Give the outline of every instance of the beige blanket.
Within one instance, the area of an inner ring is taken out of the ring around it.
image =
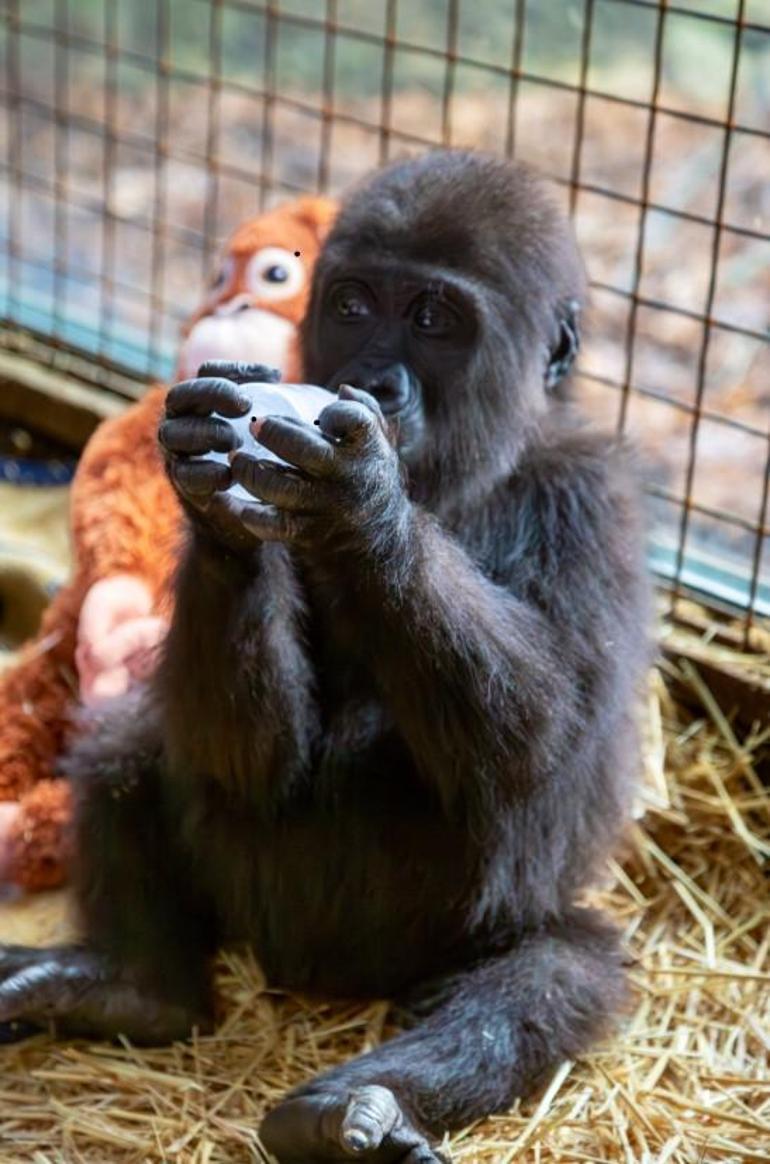
[[[0,669],[12,663],[19,643],[35,633],[41,613],[54,590],[67,578],[71,560],[68,526],[69,489],[64,487],[16,486],[0,482]],[[45,945],[67,940],[75,932],[69,916],[70,906],[67,891],[0,899],[0,941]]]

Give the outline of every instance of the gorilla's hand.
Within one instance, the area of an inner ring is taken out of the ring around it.
[[[164,452],[167,474],[193,524],[233,550],[253,549],[257,541],[234,513],[231,499],[222,492],[232,483],[228,465],[199,458],[212,451],[229,452],[237,446],[237,437],[227,421],[211,415],[215,412],[225,417],[245,416],[252,404],[249,398],[237,385],[251,381],[278,382],[281,373],[260,365],[213,362],[200,367],[198,378],[182,382],[171,388],[166,399],[165,418],[159,427],[158,438]]]
[[[398,456],[388,436],[385,420],[376,401],[368,393],[345,385],[339,388],[338,400],[322,410],[315,427],[283,417],[268,417],[254,423],[251,430],[261,444],[288,463],[288,467],[236,452],[231,463],[232,478],[258,499],[261,504],[243,503],[239,512],[243,525],[261,540],[278,540],[309,548],[352,547],[364,551],[383,547],[409,514],[409,503],[402,485]]]

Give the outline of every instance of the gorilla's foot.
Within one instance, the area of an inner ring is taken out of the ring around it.
[[[153,1044],[169,1042],[187,1035],[200,1016],[193,1016],[186,1007],[162,1000],[140,987],[127,976],[114,970],[101,956],[85,947],[72,945],[43,949],[14,946],[0,946],[0,1043],[27,1036],[34,1029],[51,1028],[56,1034],[110,1038],[121,1034],[138,1043]]]
[[[390,1089],[374,1084],[351,1088],[338,1085],[324,1084],[322,1089],[287,1099],[266,1115],[259,1133],[265,1146],[281,1164],[332,1164],[356,1159],[374,1164],[448,1164],[448,1158],[432,1147],[427,1137],[417,1130]]]

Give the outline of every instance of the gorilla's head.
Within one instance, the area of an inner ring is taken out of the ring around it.
[[[520,165],[469,152],[437,151],[387,167],[354,191],[344,205],[317,264],[303,335],[306,377],[333,389],[345,382],[374,394],[397,430],[399,447],[414,493],[434,493],[439,473],[445,483],[471,477],[484,487],[511,471],[568,370],[578,346],[577,321],[584,295],[584,273],[571,229],[532,173]]]

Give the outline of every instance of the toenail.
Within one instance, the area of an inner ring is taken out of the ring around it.
[[[371,1139],[363,1130],[354,1128],[344,1132],[343,1136],[346,1146],[355,1152],[362,1152],[371,1146]]]

